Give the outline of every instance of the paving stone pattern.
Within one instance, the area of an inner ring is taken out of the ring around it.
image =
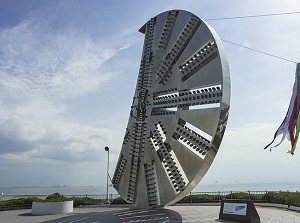
[[[218,219],[220,206],[172,206],[164,209],[153,209],[147,210],[143,209],[135,210],[131,210],[125,207],[99,207],[75,208],[73,213],[56,215],[36,216],[32,216],[30,212],[32,210],[24,210],[4,211],[0,212],[0,223],[101,223],[145,223],[189,223],[200,222],[204,223],[217,222],[232,222]],[[270,207],[256,207],[262,223],[277,223],[281,222],[286,223],[300,223],[300,212],[292,211],[286,209],[282,209]]]

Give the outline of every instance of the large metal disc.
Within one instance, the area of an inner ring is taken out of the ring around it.
[[[131,108],[129,120],[119,158],[112,181],[115,188],[122,197],[134,208],[158,207],[172,204],[185,196],[200,182],[212,163],[218,151],[225,129],[228,117],[230,97],[230,80],[227,60],[219,38],[213,29],[198,17],[187,11],[176,10],[164,12],[149,20],[139,31],[145,34],[144,45],[136,89]]]

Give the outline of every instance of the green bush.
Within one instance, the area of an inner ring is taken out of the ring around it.
[[[288,205],[300,206],[300,196],[299,192],[268,192],[264,195],[264,199],[271,203],[285,204]]]
[[[225,196],[214,194],[209,196],[211,196],[212,197],[212,201],[220,201],[225,198],[223,197]]]
[[[183,198],[179,203],[188,203],[190,202],[195,203],[216,202],[225,199],[250,199],[254,202],[265,202],[281,204],[297,206],[300,206],[300,193],[298,192],[270,192],[258,194],[253,194],[246,192],[234,192],[236,193],[232,193],[225,195],[221,195],[215,194],[211,195],[209,194],[205,194],[189,195]]]
[[[74,203],[73,204],[74,207],[77,207],[83,205],[81,206],[92,205],[96,205],[101,204],[102,201],[100,199],[96,199],[88,197],[72,197],[71,200],[73,200]]]
[[[74,207],[77,207],[81,205],[93,205],[100,204],[101,202],[101,200],[87,197],[82,198],[76,197],[68,198],[58,193],[56,193],[49,195],[46,199],[42,199],[35,197],[26,198],[12,199],[5,201],[0,201],[0,206],[12,207],[13,206],[23,206],[32,205],[33,202],[60,202],[69,201],[73,200],[74,203],[73,204]]]
[[[41,201],[42,202],[59,202],[70,201],[73,199],[65,197],[62,195],[58,193],[53,193],[55,194],[52,194],[46,197],[46,199]]]
[[[196,201],[208,202],[212,201],[212,197],[211,196],[206,194],[201,194],[203,195],[196,195],[193,197],[191,198],[194,199]]]
[[[243,192],[235,192],[237,193],[232,193],[224,196],[225,199],[249,199],[249,193]]]
[[[195,203],[216,202],[225,199],[250,199],[254,202],[265,202],[281,204],[296,206],[300,206],[300,192],[267,192],[264,194],[253,194],[245,192],[237,192],[224,195],[212,194],[205,194],[189,195],[183,198],[179,203],[187,203],[191,202]],[[73,200],[74,204],[74,207],[89,205],[94,205],[101,204],[104,200],[87,197],[76,197],[68,198],[58,193],[53,193],[55,194],[49,195],[45,200],[35,197],[15,199],[11,199],[6,201],[0,201],[0,206],[10,207],[15,206],[25,206],[32,205],[33,202],[58,202],[69,201]],[[110,204],[128,204],[122,197],[118,197],[113,200]]]
[[[32,205],[33,202],[39,202],[43,201],[42,199],[35,197],[32,197],[28,198],[12,199],[6,201],[2,201],[0,202],[0,206],[10,206],[8,207],[17,206],[23,206]]]
[[[204,202],[208,202],[219,201],[219,195],[200,194],[196,194],[198,195],[189,195],[185,197],[181,200],[178,202],[182,203],[195,202],[197,203],[198,201],[199,203]]]
[[[264,198],[264,194],[250,194],[250,199],[253,201],[266,201]]]
[[[118,197],[114,199],[113,200],[111,203],[112,204],[127,204],[127,203],[122,197]]]

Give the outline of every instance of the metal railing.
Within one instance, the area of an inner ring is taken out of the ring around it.
[[[216,202],[220,202],[224,199],[248,199],[252,200],[252,202],[284,204],[296,206],[300,206],[300,194],[298,191],[294,192],[286,191],[264,191],[229,191],[207,192],[192,192],[187,196],[177,203],[199,203]]]
[[[84,195],[64,195],[65,197],[70,198],[74,197],[81,198],[91,198],[101,200],[106,200],[107,198],[107,194],[86,194]],[[108,194],[108,199],[111,201],[121,196],[118,194]]]
[[[187,196],[177,203],[201,203],[216,202],[220,202],[224,199],[249,199],[257,203],[274,203],[292,205],[296,206],[300,206],[300,194],[298,191],[294,192],[286,191],[270,191],[264,190],[266,191],[228,191],[206,192],[192,192]],[[98,199],[104,201],[106,200],[106,194],[97,194],[91,195],[88,194],[84,195],[64,195],[67,197],[89,198]],[[121,197],[117,194],[109,194],[109,199],[111,202],[117,198]]]
[[[216,202],[220,202],[224,199],[251,199],[253,202],[285,204],[291,206],[296,206],[300,207],[300,194],[298,191],[294,192],[286,191],[264,191],[228,191],[206,192],[192,192],[187,196],[177,203],[201,203]],[[68,198],[74,197],[81,199],[94,199],[99,201],[99,204],[107,202],[106,194],[79,194],[75,195],[63,195]],[[45,197],[48,195],[0,195],[0,201],[5,201],[11,199],[25,198],[32,197]],[[114,203],[115,199],[117,202],[115,203],[127,203],[117,194],[109,194],[109,199],[110,203]]]

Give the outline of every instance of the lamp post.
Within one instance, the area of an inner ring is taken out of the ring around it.
[[[109,204],[108,186],[109,186],[108,180],[110,179],[108,179],[109,175],[109,147],[106,146],[105,148],[105,152],[106,150],[108,152],[107,165],[107,184],[106,199]]]

